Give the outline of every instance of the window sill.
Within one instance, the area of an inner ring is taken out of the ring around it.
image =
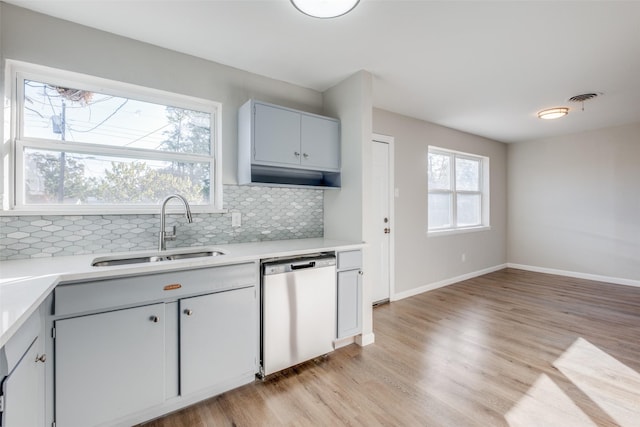
[[[427,232],[427,237],[436,237],[453,235],[471,233],[491,230],[491,226],[478,226],[476,227],[470,227],[453,229],[433,230]]]

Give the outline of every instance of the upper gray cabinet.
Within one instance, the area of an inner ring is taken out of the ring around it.
[[[336,119],[321,116],[261,102],[250,100],[239,109],[239,121],[238,178],[240,184],[255,184],[285,186],[340,187],[340,122]]]
[[[311,168],[317,168],[321,170],[329,170],[340,171],[340,125],[338,121],[333,119],[303,114],[301,116],[301,165]]]
[[[253,131],[253,162],[257,163],[296,166],[300,164],[300,141],[301,125],[300,114],[290,110],[258,103],[254,103],[253,113],[254,122]]]

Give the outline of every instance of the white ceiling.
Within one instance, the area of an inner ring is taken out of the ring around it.
[[[57,17],[320,91],[328,88],[359,70],[368,70],[374,77],[374,106],[504,142],[514,142],[577,132],[640,121],[640,1],[445,1],[362,0],[355,10],[343,17],[327,20],[314,19],[300,13],[286,0],[203,0],[80,0],[4,0],[10,3]],[[542,121],[535,116],[539,109],[566,105],[572,109],[567,117],[553,121]],[[603,95],[582,105],[568,102],[570,96],[597,91]]]

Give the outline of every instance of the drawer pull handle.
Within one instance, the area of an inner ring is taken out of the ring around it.
[[[187,316],[191,316],[193,313],[194,312],[190,309],[185,309],[184,312]]]
[[[36,356],[35,363],[40,362],[44,363],[46,360],[46,354],[41,354],[43,355]]]
[[[172,290],[179,289],[181,288],[181,284],[177,283],[173,283],[175,284],[171,284],[164,286],[163,290],[164,289],[166,291]]]
[[[152,322],[157,323],[159,322],[159,317],[157,316],[151,316],[150,319]]]
[[[363,275],[364,274],[362,270],[359,270],[358,273],[359,275]]]

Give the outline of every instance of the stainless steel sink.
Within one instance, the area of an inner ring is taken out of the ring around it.
[[[131,264],[157,262],[194,258],[211,257],[225,255],[225,252],[213,249],[198,249],[198,250],[182,252],[158,252],[148,255],[146,254],[142,255],[138,254],[129,256],[107,257],[102,257],[94,259],[91,266],[99,267],[123,265]]]

